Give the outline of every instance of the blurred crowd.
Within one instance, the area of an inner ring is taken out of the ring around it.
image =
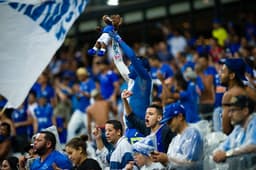
[[[121,34],[112,33],[111,37],[119,44],[123,52],[124,63],[130,71],[129,80],[125,80],[112,60],[114,53],[110,44],[104,57],[87,55],[88,44],[83,45],[81,49],[76,48],[75,43],[67,41],[57,52],[49,64],[32,87],[24,103],[17,109],[3,109],[7,101],[0,95],[0,106],[3,110],[0,121],[0,154],[1,170],[7,166],[11,170],[19,168],[24,169],[119,169],[205,169],[204,160],[217,164],[222,163],[231,157],[246,154],[256,153],[256,118],[254,113],[256,98],[256,15],[247,14],[239,20],[224,22],[219,19],[214,19],[209,27],[209,36],[201,35],[195,35],[190,24],[186,22],[178,28],[169,22],[158,23],[157,27],[161,29],[162,40],[149,45],[145,41],[127,45]],[[56,126],[56,134],[44,129]],[[209,151],[210,142],[216,146]],[[60,150],[56,149],[56,145],[60,145]]]

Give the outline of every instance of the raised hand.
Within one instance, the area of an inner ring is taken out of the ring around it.
[[[132,92],[128,90],[123,90],[121,94],[122,99],[126,99],[132,95]]]
[[[95,127],[92,132],[96,140],[99,139],[101,139],[102,133],[101,129],[97,127]]]
[[[122,40],[122,39],[117,32],[112,29],[113,30],[108,31],[109,36],[113,39],[118,42],[121,42]]]

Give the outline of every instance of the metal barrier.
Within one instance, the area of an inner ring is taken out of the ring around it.
[[[209,156],[207,160],[206,158],[204,161],[204,170],[256,170],[256,153],[252,153],[254,154],[246,154],[238,156],[231,157],[226,160],[225,162],[221,163],[216,163],[213,161],[211,156]]]

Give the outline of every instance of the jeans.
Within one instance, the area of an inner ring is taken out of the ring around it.
[[[67,141],[68,141],[74,137],[80,135],[80,134],[84,134],[87,133],[87,114],[77,109],[78,110],[75,110],[71,117],[71,118],[68,124],[67,133]]]

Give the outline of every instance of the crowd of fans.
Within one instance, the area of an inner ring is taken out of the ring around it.
[[[87,46],[82,50],[78,50],[71,44],[62,46],[33,86],[23,104],[18,109],[5,109],[0,120],[0,155],[1,169],[56,169],[76,169],[80,170],[117,169],[205,169],[204,160],[211,160],[218,164],[234,156],[252,153],[256,153],[256,117],[254,112],[256,99],[256,27],[255,16],[247,14],[240,23],[232,22],[224,23],[217,19],[213,20],[210,38],[202,35],[194,35],[188,23],[184,24],[181,28],[174,27],[168,23],[161,24],[163,40],[150,45],[144,42],[127,45],[123,36],[109,30],[110,37],[122,48],[124,61],[130,72],[126,81],[122,78],[116,66],[112,61],[113,53],[110,44],[105,56],[87,56]],[[205,149],[208,133],[222,133],[226,137],[221,141],[215,140],[218,145],[208,153]],[[210,130],[206,135],[203,129],[198,128],[198,124],[205,121],[209,124]],[[57,127],[56,134],[45,130],[53,125]],[[0,95],[0,105],[3,109],[7,101]],[[63,150],[55,149],[58,144]]]

